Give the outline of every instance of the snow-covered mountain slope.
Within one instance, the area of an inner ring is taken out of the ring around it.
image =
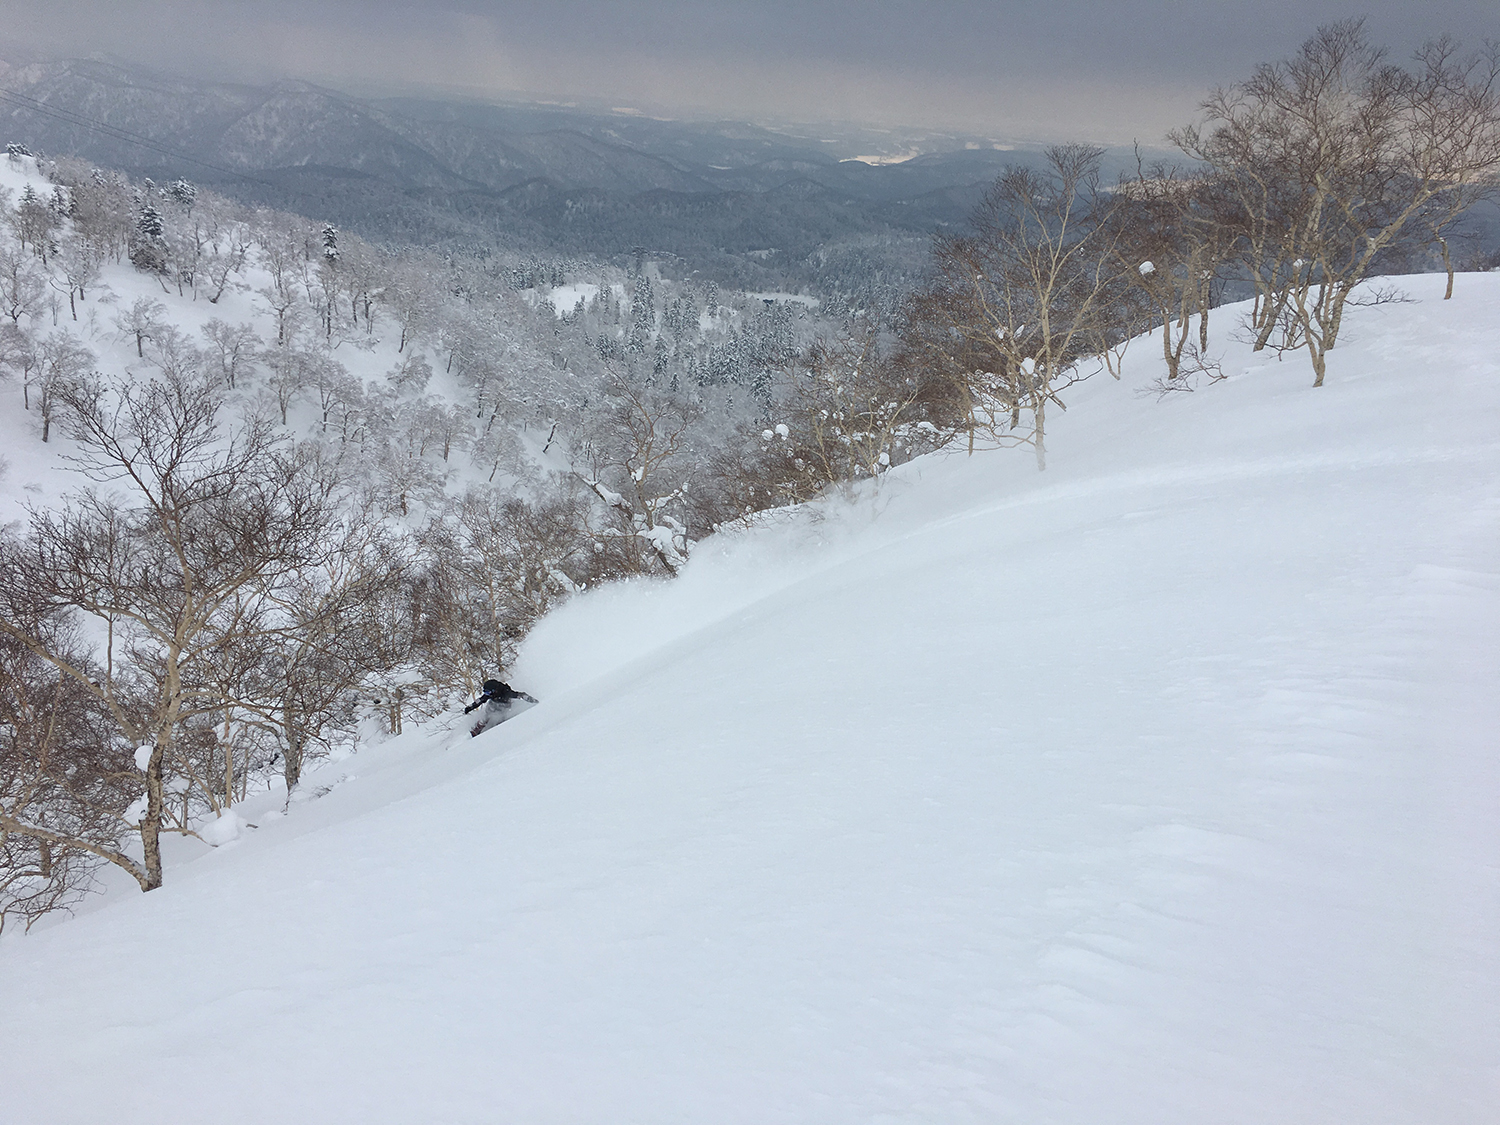
[[[1093,379],[1058,421],[1045,476],[1021,452],[923,459],[901,469],[878,494],[703,547],[674,585],[608,588],[575,600],[532,633],[514,678],[543,704],[476,740],[440,731],[372,747],[322,773],[325,794],[169,875],[167,886],[0,945],[0,1048],[7,1121],[88,1123],[166,1109],[211,1122],[666,1122],[1483,1123],[1500,1103],[1500,818],[1500,692],[1500,276],[1464,276],[1446,304],[1437,278],[1402,279],[1416,303],[1356,311],[1319,391],[1300,356],[1281,363],[1227,346],[1225,382],[1160,403],[1132,392],[1157,373],[1150,340],[1136,345],[1123,383]]]

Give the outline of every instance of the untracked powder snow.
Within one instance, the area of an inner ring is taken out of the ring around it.
[[[1161,373],[1159,340],[1136,341],[1119,382],[1102,373],[1073,391],[1052,423],[1046,474],[1025,449],[935,455],[890,471],[880,484],[703,541],[674,583],[628,583],[581,594],[541,623],[507,677],[542,703],[473,740],[460,715],[311,771],[296,802],[237,814],[147,896],[116,888],[74,918],[0,941],[0,1118],[23,1125],[66,1125],[168,1115],[209,1122],[741,1125],[901,1122],[1102,1125],[1482,1125],[1500,1118],[1500,275],[1463,275],[1446,303],[1442,277],[1399,278],[1414,303],[1353,310],[1320,390],[1303,355],[1277,358],[1228,341],[1238,309],[1216,309],[1215,348],[1228,379],[1159,401],[1138,391]]]

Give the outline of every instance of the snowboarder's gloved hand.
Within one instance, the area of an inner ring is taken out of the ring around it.
[[[512,696],[519,696],[531,700],[525,693],[514,693],[506,683],[492,679],[487,679],[482,684],[482,691],[480,697],[464,709],[464,714],[468,714],[489,701],[503,701]]]

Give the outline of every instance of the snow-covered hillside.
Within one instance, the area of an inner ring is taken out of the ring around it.
[[[368,746],[303,783],[313,798],[174,872],[166,887],[0,943],[4,1119],[61,1125],[164,1112],[210,1122],[864,1123],[1463,1123],[1493,1122],[1500,1099],[1500,691],[1500,276],[1463,276],[1448,303],[1439,277],[1401,279],[1416,303],[1355,311],[1320,391],[1299,356],[1281,363],[1223,344],[1226,381],[1161,403],[1134,393],[1158,373],[1151,343],[1135,346],[1120,384],[1102,376],[1081,387],[1055,428],[1046,475],[1020,452],[923,458],[892,472],[879,492],[703,546],[675,583],[614,586],[574,599],[531,634],[514,677],[543,704],[472,742],[457,725]]]
[[[127,262],[105,259],[71,315],[68,300],[36,301],[29,319],[30,336],[39,340],[47,336],[65,337],[87,350],[86,369],[112,376],[128,373],[142,382],[161,373],[159,359],[120,326],[137,302],[155,303],[154,319],[177,330],[186,346],[206,346],[204,327],[215,321],[255,334],[242,366],[257,373],[228,396],[234,401],[225,425],[257,409],[275,413],[267,380],[260,373],[259,344],[273,344],[277,333],[276,317],[266,302],[271,277],[256,259],[234,274],[221,299],[212,303],[205,294],[184,293]],[[447,372],[429,331],[398,355],[399,330],[383,325],[366,339],[352,329],[328,353],[350,387],[360,394],[372,389],[387,395],[393,408],[392,428],[408,435],[421,429],[419,414],[469,405],[469,389]],[[71,445],[55,426],[47,446],[37,443],[38,404],[24,410],[21,378],[0,379],[0,454],[10,461],[10,476],[0,479],[0,525],[25,516],[21,501],[52,503],[81,483],[77,475],[66,471]],[[456,492],[472,482],[484,482],[492,467],[485,464],[481,450],[438,463],[435,453],[428,456],[423,486],[412,490],[414,508],[424,507],[414,499],[440,496],[445,484]],[[44,199],[55,190],[30,158],[0,159],[0,191],[11,205],[28,187]],[[311,379],[289,398],[289,429],[300,439],[324,432],[337,436],[342,412],[335,408],[332,427],[320,423]],[[412,359],[425,365],[430,354],[437,369],[401,387],[390,377],[393,369]],[[542,366],[535,356],[515,347],[515,367]],[[470,434],[455,441],[464,454],[470,453]],[[515,479],[512,473],[497,474],[506,482]],[[518,298],[512,303],[518,312],[524,309]],[[206,349],[202,357],[205,367],[211,362]],[[42,295],[56,295],[44,284]]]

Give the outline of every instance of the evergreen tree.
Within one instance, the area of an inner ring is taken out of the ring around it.
[[[163,196],[172,200],[190,212],[196,199],[197,189],[195,185],[183,178],[179,178],[162,191]]]
[[[167,247],[165,239],[165,226],[160,212],[149,203],[142,207],[135,226],[135,237],[131,240],[130,253],[131,261],[141,270],[153,273],[164,273],[167,266]]]
[[[143,239],[157,241],[164,238],[165,231],[163,219],[159,211],[149,204],[142,208],[137,224],[137,234]]]
[[[340,258],[340,250],[338,244],[338,229],[331,224],[326,224],[321,231],[323,257],[325,261],[334,262]]]
[[[637,275],[632,303],[632,321],[627,346],[630,351],[637,353],[644,352],[655,325],[654,295],[653,288],[648,278],[643,275]]]

